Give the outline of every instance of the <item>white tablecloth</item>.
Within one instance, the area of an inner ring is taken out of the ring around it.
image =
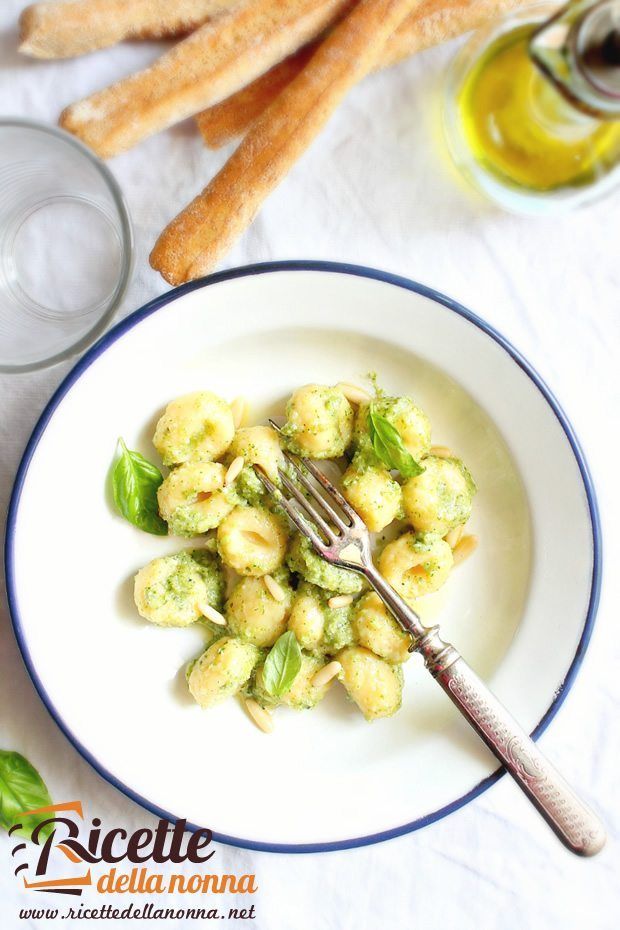
[[[263,930],[348,930],[384,927],[457,930],[609,930],[618,926],[620,857],[617,845],[620,817],[618,790],[620,687],[618,483],[618,354],[620,347],[618,232],[619,195],[561,220],[535,221],[510,217],[484,204],[460,186],[446,160],[438,125],[439,85],[453,46],[433,51],[371,79],[354,91],[227,259],[227,266],[272,259],[322,258],[367,264],[412,277],[461,301],[500,329],[535,365],[564,405],[586,450],[598,490],[605,533],[607,570],[595,633],[577,682],[541,744],[578,790],[604,817],[611,836],[606,850],[594,860],[582,861],[566,853],[507,777],[468,807],[417,833],[373,847],[330,854],[295,857],[251,852],[220,846],[211,864],[216,872],[257,873],[256,925]],[[0,631],[0,747],[21,750],[43,772],[55,799],[81,798],[90,815],[134,830],[155,820],[101,779],[66,741],[43,707],[26,675],[3,603]],[[147,255],[160,229],[210,178],[226,154],[206,151],[191,123],[183,123],[110,163],[127,197],[136,229],[136,270],[121,312],[125,315],[166,289],[163,280],[148,267]],[[0,113],[54,122],[63,106],[154,58],[156,46],[128,45],[63,63],[39,63],[18,57],[15,23],[21,0],[4,0],[0,7]],[[66,364],[44,372],[0,379],[0,505],[4,511],[20,455],[41,409],[70,366]],[[18,908],[32,905],[13,878],[8,838],[0,835],[0,927],[57,926],[56,921],[18,920]],[[41,558],[53,540],[50,528],[41,527]],[[190,926],[192,922],[168,921],[165,926]],[[165,904],[187,905],[187,895]],[[85,905],[101,903],[87,894]]]

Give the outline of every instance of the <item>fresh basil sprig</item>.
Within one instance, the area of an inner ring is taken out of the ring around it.
[[[368,428],[373,450],[382,463],[389,469],[397,469],[405,479],[421,474],[424,470],[407,450],[398,431],[385,416],[377,412],[372,402],[368,411]]]
[[[139,452],[128,450],[123,440],[119,439],[120,454],[113,467],[112,478],[114,501],[119,512],[133,525],[149,533],[156,535],[167,535],[167,525],[158,513],[157,491],[163,480],[163,476],[157,467],[144,458]]]
[[[281,635],[273,646],[266,659],[262,671],[263,683],[266,691],[273,696],[280,696],[289,690],[301,667],[302,659],[301,650],[294,633],[289,631]]]
[[[21,817],[22,812],[48,806],[52,804],[49,792],[37,770],[21,755],[15,751],[0,750],[0,826],[7,831],[17,823],[21,824],[21,828],[12,834],[30,838],[35,827],[51,815],[45,814],[31,815],[27,817]],[[51,826],[42,832],[48,833]]]

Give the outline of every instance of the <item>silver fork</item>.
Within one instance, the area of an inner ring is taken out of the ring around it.
[[[327,477],[312,461],[284,452],[305,495],[283,469],[279,470],[280,480],[293,499],[287,499],[259,466],[254,466],[257,475],[297,528],[311,543],[318,554],[331,564],[362,574],[374,589],[400,625],[413,638],[409,651],[421,653],[427,668],[465,718],[507,770],[564,844],[574,853],[584,856],[594,855],[603,847],[606,838],[603,826],[594,813],[581,801],[528,735],[469,666],[453,646],[441,639],[438,626],[425,627],[416,613],[387,582],[375,567],[371,555],[369,533],[361,518]],[[321,494],[307,476],[308,472],[323,489]],[[271,420],[271,424],[279,433],[279,427]]]

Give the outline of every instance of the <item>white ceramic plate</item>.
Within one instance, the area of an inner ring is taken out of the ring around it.
[[[278,709],[275,732],[269,738],[253,727],[236,700],[203,712],[187,696],[183,666],[202,646],[199,629],[157,629],[137,617],[131,598],[131,576],[151,558],[180,549],[184,542],[140,533],[115,515],[104,488],[118,435],[152,459],[152,426],[169,398],[203,387],[230,398],[242,393],[252,400],[254,421],[280,412],[293,387],[309,382],[361,381],[373,369],[387,391],[411,394],[431,416],[435,442],[453,447],[467,461],[479,486],[471,528],[481,539],[480,548],[426,607],[426,617],[440,616],[442,630],[530,732],[543,729],[572,681],[589,636],[597,601],[600,541],[594,496],[583,457],[561,410],[532,369],[498,334],[454,302],[411,282],[366,269],[311,263],[285,263],[227,272],[166,294],[116,327],[81,360],[53,398],[33,434],[18,475],[8,521],[7,580],[13,621],[26,664],[44,702],[76,747],[109,781],[156,813],[212,828],[223,841],[268,850],[308,851],[360,845],[406,832],[439,818],[477,795],[499,775],[494,761],[415,657],[407,664],[404,706],[394,718],[367,724],[336,687],[313,713]]]

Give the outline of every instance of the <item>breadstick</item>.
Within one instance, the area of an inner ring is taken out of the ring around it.
[[[130,39],[157,39],[181,36],[191,32],[211,17],[232,6],[237,0],[132,0],[64,0],[60,2],[35,3],[25,8],[20,16],[20,52],[36,58],[53,59],[74,57]]]
[[[422,8],[409,16],[399,29],[395,31],[386,44],[383,57],[376,67],[381,68],[393,65],[415,53],[449,40],[478,27],[487,21],[503,15],[513,9],[530,5],[531,0],[445,0],[439,3],[434,0],[425,0]]]
[[[87,144],[101,157],[110,157],[129,148],[148,136],[190,116],[230,95],[305,44],[326,28],[343,8],[342,0],[239,0],[238,4],[209,21],[158,59],[150,68],[129,77],[67,108],[61,116],[60,124]]]
[[[317,43],[311,43],[287,58],[230,97],[198,114],[195,120],[206,144],[212,148],[221,147],[245,132],[257,118],[278,95],[302,70],[317,47]]]
[[[150,256],[151,265],[170,283],[177,284],[203,275],[213,268],[252,221],[265,199],[284,177],[320,131],[350,88],[372,69],[386,40],[407,14],[425,0],[361,0],[353,10],[324,40],[301,73],[288,85],[252,127],[236,151],[208,186],[162,233]]]
[[[387,41],[376,65],[377,69],[388,67],[409,56],[478,27],[487,21],[510,9],[528,4],[531,0],[447,0],[438,6],[435,2],[425,2],[406,19]],[[288,83],[302,70],[316,45],[312,44],[286,59],[243,89],[220,103],[198,114],[196,122],[206,144],[213,149],[223,146],[244,133]]]

